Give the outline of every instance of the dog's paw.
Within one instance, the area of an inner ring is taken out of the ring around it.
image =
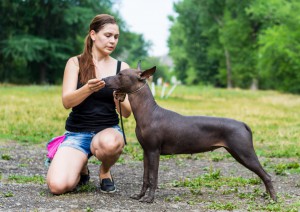
[[[153,203],[154,201],[154,197],[149,196],[145,196],[143,197],[138,201],[145,203]]]
[[[135,194],[129,197],[136,200],[138,200],[143,196],[140,194]]]

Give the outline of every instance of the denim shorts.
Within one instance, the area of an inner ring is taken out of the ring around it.
[[[88,158],[92,156],[92,154],[90,146],[93,138],[97,133],[95,132],[74,132],[66,131],[65,134],[66,136],[64,141],[60,144],[59,148],[64,147],[71,147],[79,150],[85,154],[86,154]],[[119,125],[115,125],[115,126],[110,127],[116,130],[122,134],[123,133]]]

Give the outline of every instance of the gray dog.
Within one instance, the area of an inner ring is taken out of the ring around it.
[[[267,191],[275,202],[276,200],[276,193],[272,184],[271,178],[262,167],[258,159],[253,146],[251,129],[244,123],[232,119],[202,116],[183,116],[175,112],[160,107],[155,101],[147,83],[146,79],[153,75],[156,70],[156,67],[143,71],[140,70],[140,65],[137,70],[131,69],[125,69],[115,76],[104,78],[107,87],[111,88],[120,93],[127,93],[136,122],[136,136],[144,151],[144,164],[143,185],[139,194],[132,196],[132,198],[137,199],[141,201],[150,203],[154,201],[154,196],[158,181],[158,177],[159,161],[160,155],[189,154],[211,151],[218,148],[223,147],[240,163],[260,177],[264,183]],[[149,194],[145,195],[148,188],[149,188]]]

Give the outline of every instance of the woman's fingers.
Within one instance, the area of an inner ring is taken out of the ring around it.
[[[121,102],[123,102],[125,100],[126,94],[127,93],[121,93],[114,91],[114,93],[113,94],[115,99]]]
[[[88,81],[88,86],[91,91],[96,92],[103,88],[105,86],[105,82],[102,80],[95,78],[96,79],[92,79]]]

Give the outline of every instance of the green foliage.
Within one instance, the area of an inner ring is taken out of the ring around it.
[[[115,55],[119,55],[119,59],[127,61],[130,64],[136,61],[137,60],[144,59],[148,54],[148,49],[151,45],[151,43],[147,42],[144,41],[144,39],[143,35],[130,32],[124,32],[124,34],[121,34],[118,46],[118,50],[120,46],[121,48],[121,54],[120,51],[116,51],[112,54]]]
[[[265,21],[262,23],[267,26],[262,31],[260,35],[259,44],[261,47],[259,50],[259,58],[257,66],[261,74],[260,73],[263,88],[274,89],[295,93],[300,93],[300,75],[299,71],[300,65],[300,61],[298,57],[300,46],[300,30],[294,30],[299,28],[299,19],[298,15],[300,8],[300,3],[297,1],[291,1],[289,2],[281,0],[273,0],[274,7],[268,8],[269,4],[265,5],[261,3],[253,5],[251,11],[255,19],[259,19]],[[271,24],[267,21],[272,17]]]
[[[175,71],[185,77],[183,81],[189,84],[201,83],[222,86],[226,85],[226,78],[220,74],[223,69],[228,68],[232,69],[232,76],[236,85],[242,87],[247,87],[250,83],[244,83],[245,79],[249,82],[255,75],[253,72],[254,63],[253,54],[250,58],[249,54],[253,47],[253,37],[249,36],[251,29],[250,24],[243,9],[248,3],[248,1],[241,1],[237,6],[235,1],[183,1],[175,4],[175,10],[178,14],[177,18],[173,20],[174,24],[171,29],[171,35],[169,40],[170,52],[175,64]],[[180,67],[181,61],[185,61],[186,67]],[[177,54],[181,55],[180,59]]]
[[[9,39],[10,40],[3,41],[4,47],[2,50],[3,56],[6,58],[10,58],[14,59],[23,58],[28,62],[36,60],[37,62],[41,61],[45,59],[43,54],[41,54],[41,51],[49,45],[49,43],[46,39],[38,38],[40,37],[30,36],[25,35],[23,36],[14,36]]]
[[[120,28],[120,40],[118,46],[113,56],[120,58],[130,63],[133,59],[147,55],[147,49],[150,44],[145,41],[142,35],[133,33],[128,31],[123,20],[111,9],[113,4],[111,0],[104,0],[100,1],[86,0],[74,1],[76,0],[64,1],[59,0],[39,1],[28,0],[24,1],[17,0],[13,1],[7,0],[3,0],[0,4],[0,11],[3,17],[8,17],[0,19],[0,82],[6,82],[22,84],[45,83],[61,83],[65,64],[67,59],[72,56],[80,54],[83,49],[84,39],[87,33],[89,23],[94,16],[100,13],[106,13],[114,15],[118,21]]]
[[[168,40],[168,43],[170,47],[170,55],[173,59],[175,67],[175,73],[179,80],[180,78],[182,82],[186,82],[187,74],[186,69],[187,71],[188,67],[187,55],[184,48],[183,48],[186,41],[184,33],[185,32],[180,29],[183,27],[181,23],[177,22],[175,22],[170,30],[171,34]],[[170,20],[175,20],[170,17]]]
[[[265,89],[273,89],[287,92],[300,93],[300,61],[298,56],[300,45],[300,34],[299,19],[300,3],[296,0],[275,0],[265,1],[257,0],[249,1],[245,0],[241,1],[237,5],[235,0],[213,0],[209,1],[203,0],[198,1],[194,0],[185,0],[175,3],[174,7],[177,17],[169,17],[173,23],[169,40],[170,54],[174,60],[175,68],[175,72],[185,84],[211,84],[215,86],[220,86],[249,88],[254,82],[258,82],[259,87]]]
[[[133,68],[137,68],[137,63],[138,65],[139,60],[141,60],[141,66],[142,70],[156,66],[156,71],[152,78],[152,80],[156,83],[158,78],[162,78],[164,81],[169,82],[173,73],[172,74],[171,67],[168,66],[163,64],[158,57],[144,57],[144,58],[137,59],[139,58],[135,58],[131,64],[132,69]]]
[[[176,76],[187,84],[196,84],[200,82],[204,84],[213,83],[215,79],[214,72],[217,70],[212,68],[215,64],[215,60],[208,57],[207,51],[208,53],[209,42],[207,36],[203,35],[204,31],[203,27],[200,23],[203,17],[201,15],[202,10],[201,6],[203,2],[194,0],[190,1],[182,1],[177,3],[174,8],[178,15],[176,19],[169,17],[173,22],[173,24],[170,37],[168,41],[170,49],[170,54],[174,60]]]

